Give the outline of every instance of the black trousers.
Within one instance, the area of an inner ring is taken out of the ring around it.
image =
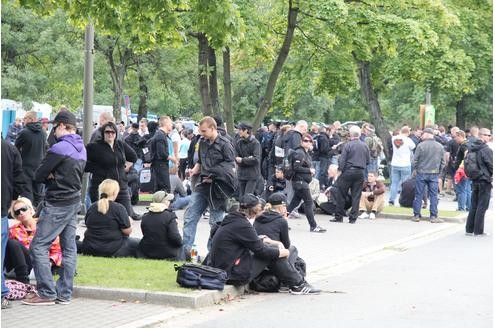
[[[294,193],[293,197],[287,209],[288,213],[291,213],[300,203],[302,199],[304,202],[304,212],[310,226],[310,229],[314,229],[317,225],[314,216],[313,206],[313,202],[310,191],[308,183],[301,181],[293,181],[292,185]]]
[[[326,185],[328,182],[328,168],[330,164],[330,158],[320,157],[320,177],[319,175],[320,190],[325,190],[327,186]]]
[[[7,240],[7,245],[5,257],[5,267],[7,272],[14,270],[16,276],[16,280],[25,283],[29,283],[29,274],[32,268],[31,257],[30,259],[29,249],[25,247],[22,243],[17,240],[11,239]]]
[[[358,216],[359,205],[364,179],[363,173],[363,169],[348,169],[341,174],[337,181],[335,186],[339,191],[335,194],[336,198],[335,201],[337,206],[336,209],[336,219],[342,219],[345,215],[345,200],[349,192],[349,188],[351,191],[351,196],[352,202],[351,211],[349,216],[349,220],[352,221],[356,220]]]
[[[171,188],[168,162],[159,161],[161,162],[152,162],[151,168],[153,176],[155,180],[154,187],[154,192],[161,190],[167,191],[166,192],[171,194]]]
[[[249,193],[251,194],[255,194],[255,191],[257,186],[258,180],[256,179],[252,179],[250,180],[238,180],[239,186],[238,188],[239,192],[239,197]]]
[[[250,281],[256,277],[266,268],[267,268],[272,272],[279,278],[280,282],[290,287],[297,286],[304,282],[304,278],[295,268],[294,263],[298,256],[296,248],[291,246],[289,249],[290,254],[288,258],[279,258],[274,261],[270,261],[258,258],[254,256],[252,265],[251,270],[251,274]]]
[[[486,210],[488,209],[490,198],[492,186],[489,182],[483,181],[473,181],[472,185],[471,206],[468,216],[466,224],[466,233],[473,233],[476,235],[483,234],[484,230],[484,222]]]
[[[43,199],[44,197],[43,192],[44,188],[44,184],[35,181],[35,171],[25,170],[26,184],[27,192],[29,193],[28,196],[32,194],[33,205],[35,209]]]

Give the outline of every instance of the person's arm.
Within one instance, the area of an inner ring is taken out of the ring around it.
[[[338,161],[338,171],[343,172],[347,161],[348,153],[348,146],[346,145],[344,145],[342,149],[342,151]]]
[[[170,221],[167,228],[167,236],[169,241],[172,245],[177,246],[177,247],[182,246],[183,242],[182,238],[179,232],[177,221],[178,220],[176,215],[174,214],[176,213],[170,212],[173,217]]]
[[[288,224],[286,219],[283,219],[281,222],[280,236],[280,240],[285,248],[287,249],[289,248],[291,243],[290,240],[289,233],[289,229]]]
[[[25,142],[25,132],[24,134],[22,130],[17,136],[16,140],[15,138],[15,144],[14,142],[15,148],[16,146],[19,151],[22,151],[23,146]]]
[[[130,146],[125,142],[121,142],[122,145],[124,150],[126,162],[135,163],[137,160],[137,155],[133,148]],[[119,142],[120,144],[120,141]]]
[[[380,181],[376,181],[376,186],[377,188],[372,192],[374,196],[375,195],[380,195],[385,193],[386,189],[384,183],[383,183]]]
[[[303,152],[299,149],[298,150],[294,152],[291,156],[292,156],[292,166],[295,173],[311,173],[311,168],[309,167],[305,167],[304,165],[304,161],[305,157]]]
[[[51,174],[64,158],[64,156],[49,151],[48,153],[41,163],[37,170],[35,174],[35,181],[40,182],[44,182],[55,177]]]
[[[259,143],[260,142],[256,142],[254,146],[253,154],[247,157],[242,158],[241,162],[243,165],[244,166],[251,166],[260,165],[261,159],[261,147]]]

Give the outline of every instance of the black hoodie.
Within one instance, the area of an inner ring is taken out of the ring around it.
[[[1,213],[2,217],[7,216],[11,202],[19,196],[24,196],[29,198],[33,197],[29,193],[22,167],[22,161],[19,152],[14,146],[2,139],[1,140],[1,168],[2,166],[1,175]]]
[[[483,141],[479,139],[475,139],[473,142],[468,145],[468,150],[471,152],[480,152],[481,156],[476,158],[480,158],[481,163],[477,163],[481,169],[483,173],[481,177],[477,180],[482,180],[486,181],[490,183],[492,182],[493,172],[493,151]]]
[[[282,242],[285,248],[289,249],[290,245],[289,230],[287,220],[282,217],[279,213],[275,211],[270,210],[264,212],[256,218],[253,225],[258,235],[267,235],[270,239]]]
[[[21,155],[23,167],[26,176],[32,178],[36,170],[40,164],[46,153],[47,147],[47,137],[45,131],[43,130],[40,122],[33,123],[28,123],[25,128],[20,131],[14,145],[18,148]]]
[[[231,212],[223,220],[220,226],[215,233],[212,240],[210,252],[208,256],[207,265],[225,270],[227,272],[230,284],[237,285],[245,284],[249,281],[250,277],[252,262],[252,253],[256,257],[266,260],[273,261],[277,260],[279,255],[278,249],[267,246],[259,239],[258,234],[245,215],[239,212]]]

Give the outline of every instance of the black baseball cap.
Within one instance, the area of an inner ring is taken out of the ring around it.
[[[251,124],[244,122],[239,123],[236,127],[239,129],[244,129],[251,130],[253,128]]]
[[[69,124],[75,126],[76,126],[76,118],[74,114],[68,111],[62,111],[58,113],[53,120],[48,123],[52,123],[55,124],[60,123]]]
[[[287,204],[287,200],[285,195],[284,194],[280,192],[276,192],[269,196],[268,200],[266,201],[272,205],[285,205]]]
[[[260,203],[260,199],[256,196],[253,194],[246,194],[242,196],[241,196],[239,200],[240,204],[240,208],[249,209],[247,208],[252,208],[259,204]]]

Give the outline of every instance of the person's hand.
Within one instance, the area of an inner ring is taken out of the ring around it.
[[[238,164],[242,162],[242,157],[235,157],[236,164],[237,162]]]
[[[144,162],[143,167],[148,168],[152,167],[151,166],[151,163],[145,163]]]
[[[315,171],[316,172],[314,168],[310,168],[311,174],[314,175],[315,175]]]
[[[282,248],[284,249],[279,249],[279,258],[288,258],[289,254],[290,254],[288,249]]]
[[[47,178],[47,180],[54,180],[55,178],[53,174],[54,173],[50,173]]]
[[[270,186],[268,189],[269,191],[273,191],[274,190],[274,186]]]

